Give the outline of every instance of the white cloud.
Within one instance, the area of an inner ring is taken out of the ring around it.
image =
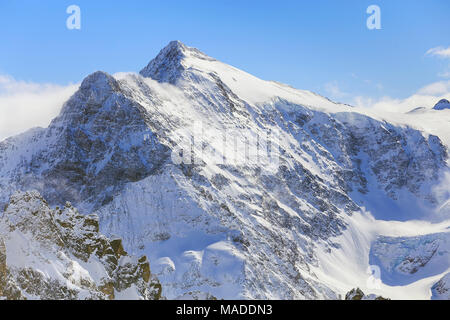
[[[429,49],[426,53],[426,55],[432,56],[436,56],[443,59],[450,59],[450,47],[446,48],[442,47],[434,47],[436,48]],[[446,69],[438,73],[438,76],[444,78],[449,78],[450,76],[450,64],[443,68]]]
[[[447,48],[441,47],[430,48],[426,53],[427,55],[436,56],[443,58],[450,58],[450,47]]]
[[[440,72],[438,75],[439,77],[446,78],[450,78],[450,71],[442,71],[444,72]]]
[[[418,91],[418,94],[423,95],[430,95],[439,96],[447,94],[450,92],[450,80],[448,81],[442,81],[433,83],[426,86],[422,88]]]
[[[405,99],[398,99],[387,96],[377,99],[359,96],[354,98],[353,105],[360,107],[369,108],[381,111],[396,112],[407,112],[418,107],[422,107],[430,109],[442,98],[450,99],[450,81],[440,81],[432,83],[421,88],[415,93]]]
[[[18,81],[11,77],[6,75],[0,75],[0,141],[8,137],[25,131],[30,128],[38,126],[47,127],[50,122],[59,112],[63,104],[77,89],[79,85],[73,84],[63,86],[52,84],[42,84],[22,81]]]

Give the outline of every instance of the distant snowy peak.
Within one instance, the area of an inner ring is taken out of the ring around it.
[[[422,114],[427,112],[431,110],[439,110],[450,109],[450,102],[446,99],[441,99],[435,104],[433,108],[430,109],[430,107],[417,107],[405,113],[408,113],[406,114],[422,113]]]
[[[442,99],[432,108],[435,110],[439,110],[450,109],[450,102],[446,99]]]

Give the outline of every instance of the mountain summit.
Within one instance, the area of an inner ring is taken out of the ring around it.
[[[166,46],[141,72],[112,75],[99,71],[87,77],[48,127],[33,130],[0,142],[0,206],[22,210],[22,206],[14,206],[17,192],[35,195],[54,218],[68,200],[83,213],[97,215],[99,231],[113,241],[119,235],[131,256],[148,256],[153,274],[161,282],[163,296],[168,298],[279,299],[337,299],[356,286],[367,292],[368,266],[379,265],[383,285],[377,293],[387,297],[428,298],[434,280],[442,276],[442,261],[448,258],[447,220],[450,214],[448,205],[448,147],[439,136],[384,118],[370,116],[356,108],[333,102],[314,93],[256,77],[175,41]],[[40,220],[32,210],[23,214],[36,226]],[[49,261],[59,262],[58,257],[46,256]],[[7,231],[0,236],[14,239]],[[421,286],[408,286],[419,279]],[[117,293],[126,287],[116,286]]]
[[[166,82],[174,84],[186,69],[189,68],[189,64],[188,59],[214,60],[198,50],[194,48],[188,47],[179,41],[171,41],[166,47],[162,49],[158,55],[143,69],[139,72],[142,76],[151,78],[160,82]]]

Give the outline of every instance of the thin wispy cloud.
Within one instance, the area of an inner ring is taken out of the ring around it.
[[[447,62],[448,60],[448,63],[446,67],[443,68],[446,69],[438,73],[438,76],[442,78],[449,78],[450,76],[450,47],[444,48],[446,47],[439,46],[441,47],[437,47],[429,49],[426,53],[426,55],[431,56],[437,57],[441,59],[443,59]]]
[[[446,47],[436,47],[429,49],[426,53],[426,55],[435,56],[442,58],[450,59],[450,47],[444,48]]]
[[[10,136],[18,134],[27,130],[33,127],[46,127],[50,122],[59,112],[63,104],[78,88],[78,84],[72,84],[64,86],[53,84],[42,84],[23,81],[19,81],[8,75],[0,75],[0,141]]]

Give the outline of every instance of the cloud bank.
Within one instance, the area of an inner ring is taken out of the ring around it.
[[[53,118],[57,116],[64,102],[76,91],[79,86],[78,84],[71,84],[66,86],[62,86],[53,84],[41,84],[16,80],[8,75],[0,75],[0,142],[6,138],[23,132],[33,127],[46,127]]]

